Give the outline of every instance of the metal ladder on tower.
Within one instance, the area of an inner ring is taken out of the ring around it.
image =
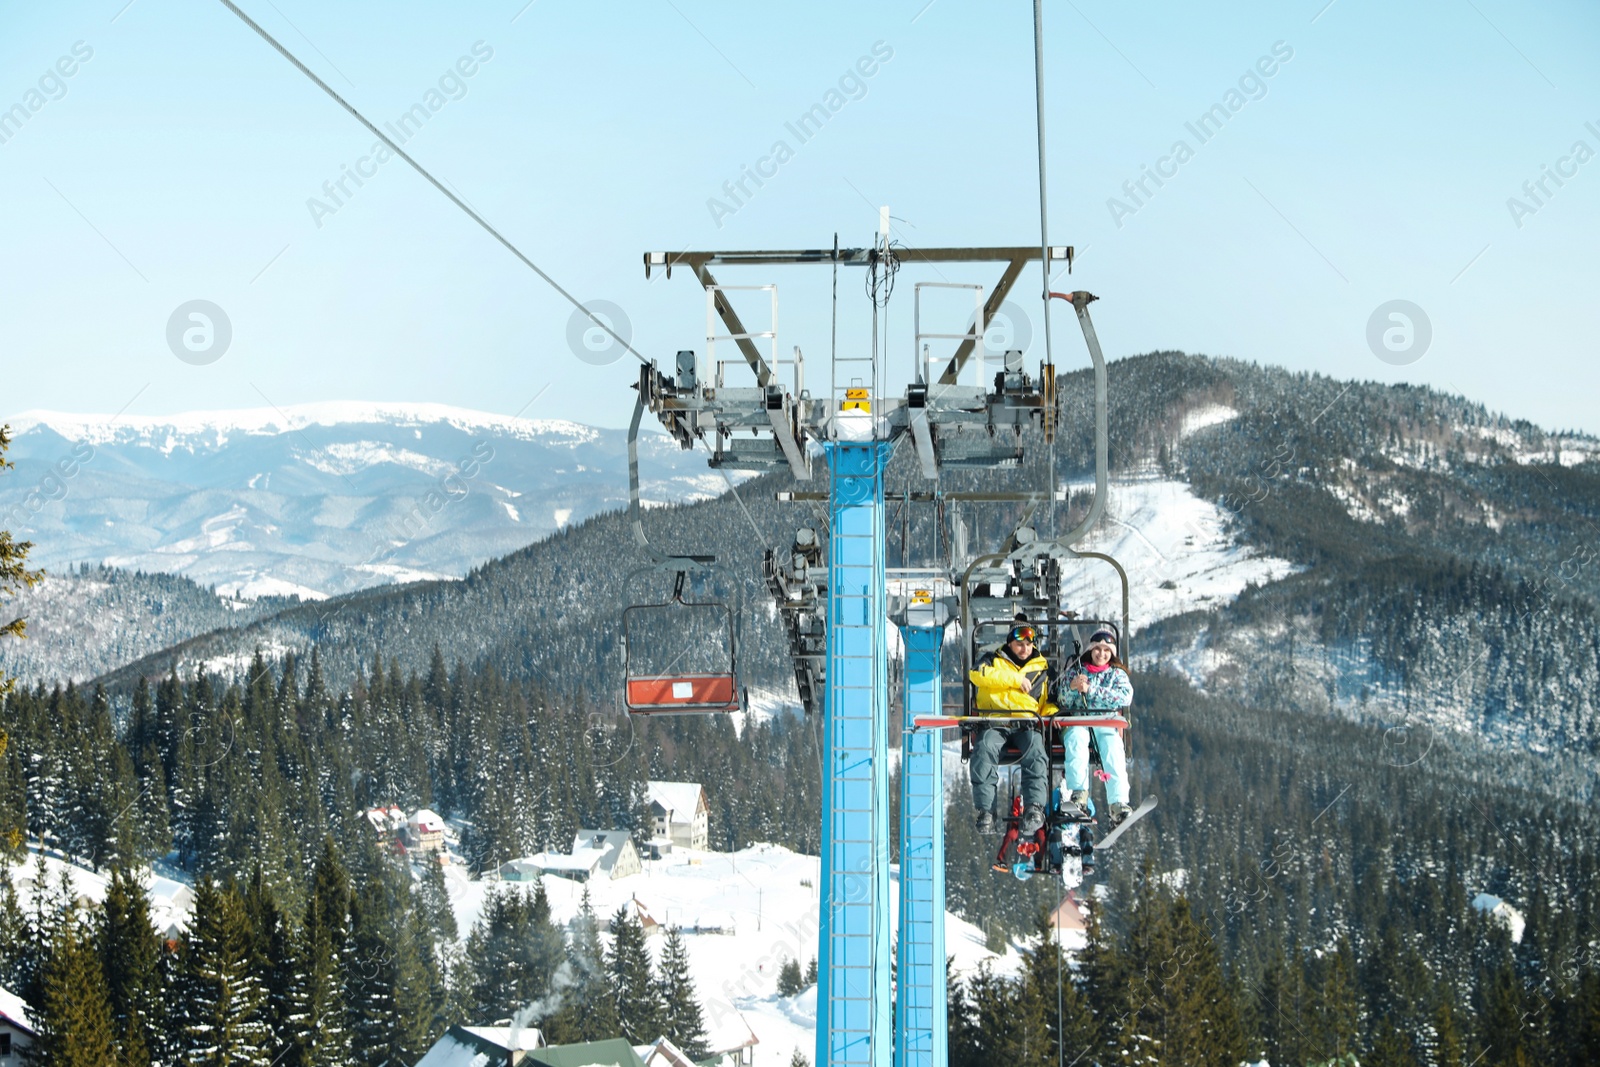
[[[888,667],[886,624],[884,473],[891,445],[874,439],[871,383],[875,380],[876,359],[836,360],[834,368],[836,434],[824,446],[829,468],[829,560],[824,719],[824,809],[819,990],[828,1026],[818,1026],[816,1064],[831,1067],[859,1064],[882,1067],[891,1060],[889,957],[890,953],[887,719]]]

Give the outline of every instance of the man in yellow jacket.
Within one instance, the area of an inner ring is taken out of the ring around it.
[[[1008,741],[1020,751],[1023,809],[1019,831],[1026,837],[1042,826],[1049,797],[1049,760],[1040,731],[1021,726],[1009,729],[998,721],[994,726],[980,726],[971,746],[969,769],[979,833],[993,833],[996,825],[993,812],[998,782],[998,758]],[[981,658],[968,676],[976,689],[975,707],[981,715],[997,717],[1051,715],[1057,710],[1047,697],[1049,662],[1036,651],[1034,627],[1021,622],[1010,629],[1005,645]]]

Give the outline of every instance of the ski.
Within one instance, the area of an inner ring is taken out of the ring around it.
[[[1153,796],[1145,799],[1116,827],[1093,845],[1096,852],[1108,849],[1115,843],[1124,831],[1156,807],[1157,799]]]

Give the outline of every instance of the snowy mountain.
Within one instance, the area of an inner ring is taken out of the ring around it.
[[[626,432],[591,428],[563,420],[514,418],[431,404],[328,403],[298,407],[146,417],[81,415],[34,411],[12,417],[14,470],[0,480],[0,527],[37,543],[31,561],[53,571],[79,561],[183,575],[228,595],[293,595],[314,599],[381,584],[462,575],[472,567],[602,511],[627,504]],[[646,503],[684,502],[725,492],[726,480],[706,468],[703,455],[684,453],[657,433],[641,441],[642,480]]]

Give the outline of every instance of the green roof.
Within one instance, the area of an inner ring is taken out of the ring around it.
[[[644,1067],[643,1061],[628,1042],[620,1037],[602,1041],[550,1047],[530,1051],[522,1063],[542,1065],[549,1067]]]

